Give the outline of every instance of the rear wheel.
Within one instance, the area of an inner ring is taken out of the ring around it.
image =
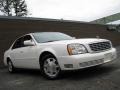
[[[52,55],[50,53],[49,55],[45,55],[42,59],[41,66],[41,70],[44,76],[48,78],[49,79],[56,79],[59,75],[61,72],[61,70],[56,58]]]
[[[15,69],[11,60],[8,60],[7,65],[8,63],[8,71],[11,73],[15,72]]]

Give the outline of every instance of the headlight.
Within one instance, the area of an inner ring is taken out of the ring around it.
[[[69,55],[73,55],[80,54],[87,53],[87,51],[85,47],[84,46],[84,45],[77,43],[72,43],[74,44],[69,44],[67,47],[67,48]]]

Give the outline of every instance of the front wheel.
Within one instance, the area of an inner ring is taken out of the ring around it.
[[[56,58],[52,55],[51,54],[44,56],[42,59],[41,70],[44,76],[48,78],[49,79],[56,79],[59,75],[61,72],[61,70]]]

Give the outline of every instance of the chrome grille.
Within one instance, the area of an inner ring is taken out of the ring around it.
[[[105,42],[101,42],[89,44],[91,50],[97,52],[97,51],[101,51],[106,50],[111,48],[111,45],[109,41]]]
[[[99,60],[95,60],[86,62],[79,63],[80,67],[87,67],[97,65],[104,63],[104,60],[102,59],[97,59]]]

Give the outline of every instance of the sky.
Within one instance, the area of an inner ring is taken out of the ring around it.
[[[46,18],[59,19],[70,20],[83,21],[87,21],[87,22],[101,18],[107,16],[120,12],[120,0],[26,0],[26,1],[30,15],[29,13],[29,16],[32,17]]]

